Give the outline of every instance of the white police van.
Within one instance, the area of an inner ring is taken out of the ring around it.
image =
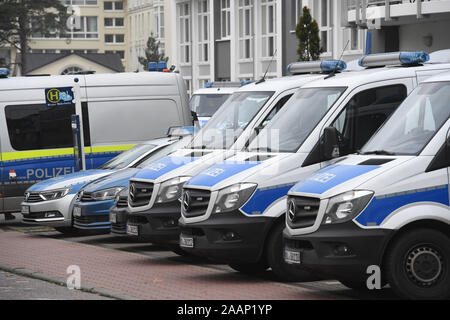
[[[287,227],[285,231],[285,259],[289,262],[339,280],[350,288],[367,288],[367,283],[374,286],[377,280],[366,281],[375,270],[380,271],[379,285],[388,282],[395,292],[405,298],[422,299],[426,298],[445,299],[450,297],[450,219],[449,196],[450,152],[450,72],[426,80],[408,97],[379,131],[358,153],[341,159],[336,163],[323,169],[295,186],[289,191],[288,204]]]
[[[179,223],[181,229],[180,244],[189,252],[227,263],[237,271],[255,273],[270,267],[279,278],[287,281],[311,279],[310,274],[284,263],[282,240],[287,193],[293,185],[317,170],[331,163],[336,156],[353,153],[360,149],[423,78],[450,69],[450,64],[435,64],[419,65],[429,59],[425,52],[404,52],[365,56],[362,65],[369,68],[365,70],[346,73],[307,83],[292,97],[286,105],[249,145],[247,149],[213,166],[186,182],[183,189],[182,217]]]
[[[239,88],[246,84],[239,82],[208,82],[205,86],[205,88],[199,89],[194,92],[190,100],[190,107],[192,112],[194,112],[198,120],[200,127],[203,127],[207,122],[226,100]]]
[[[246,142],[267,124],[301,86],[308,82],[324,77],[320,68],[311,69],[309,63],[301,70],[303,74],[268,80],[262,79],[257,82],[249,84],[237,90],[214,115],[205,126],[195,135],[191,144],[152,164],[143,169],[130,179],[128,203],[127,234],[146,238],[151,242],[166,245],[176,252],[181,253],[178,243],[179,239],[178,221],[180,217],[180,199],[183,184],[192,177],[211,165],[232,155],[243,148]],[[323,62],[323,68],[333,68],[339,63],[333,62]],[[209,199],[205,198],[202,203],[207,203]]]
[[[71,115],[76,112],[73,104],[57,107],[49,107],[46,103],[46,89],[70,88],[75,85],[74,79],[78,77],[81,88],[81,94],[86,161],[87,169],[96,168],[137,143],[164,136],[170,126],[192,126],[192,119],[185,84],[180,74],[166,72],[144,72],[140,73],[98,74],[5,78],[0,79],[0,212],[19,212],[25,189],[35,183],[56,176],[72,173],[74,165]],[[8,74],[4,69],[3,74]]]

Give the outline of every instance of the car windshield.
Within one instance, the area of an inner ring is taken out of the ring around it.
[[[198,117],[211,117],[220,107],[230,96],[232,94],[194,94],[190,101],[190,107],[192,111],[196,112]]]
[[[296,152],[308,136],[318,123],[346,89],[342,87],[337,88],[332,87],[328,88],[305,88],[299,89],[283,108],[249,145],[248,150],[253,151],[276,152]]]
[[[184,137],[178,141],[160,148],[154,152],[147,158],[143,161],[138,164],[137,168],[141,169],[161,158],[166,156],[175,151],[182,148],[191,141],[192,137],[193,136],[187,136],[185,137]]]
[[[195,149],[227,149],[231,147],[250,122],[275,92],[239,92],[232,95],[209,121],[202,130],[197,133],[189,147]]]
[[[156,145],[152,144],[139,144],[128,150],[120,154],[107,162],[100,167],[100,169],[121,169],[126,167],[130,165],[134,161],[143,155],[156,147]]]
[[[444,123],[448,120],[450,113],[450,109],[448,105],[450,98],[450,82],[425,83],[416,88],[406,100],[401,104],[397,110],[361,150],[361,154],[382,154],[405,155],[418,155]]]

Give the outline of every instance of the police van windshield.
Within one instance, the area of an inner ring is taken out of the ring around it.
[[[220,107],[230,96],[232,94],[194,94],[190,101],[190,107],[192,111],[196,112],[198,117],[211,117]]]
[[[361,154],[367,154],[418,155],[433,137],[435,134],[448,119],[450,115],[450,109],[448,105],[450,98],[450,82],[438,82],[436,83],[428,83],[420,85],[400,106],[397,110],[362,149]]]
[[[230,148],[251,121],[275,92],[239,92],[232,95],[222,106],[201,131],[196,134],[192,142],[188,148],[199,149],[226,149]]]
[[[182,149],[192,138],[191,136],[188,136],[184,137],[178,141],[171,144],[163,147],[159,149],[152,153],[151,154],[150,156],[146,158],[136,166],[136,167],[140,169],[144,168],[148,165],[161,158],[166,156],[175,151],[179,149]]]
[[[283,108],[249,145],[248,150],[251,151],[276,152],[296,152],[312,131],[327,112],[334,104],[345,90],[347,88],[341,87],[331,87],[329,88],[305,88],[299,89]]]
[[[121,169],[126,167],[141,156],[150,151],[157,146],[153,144],[140,144],[120,154],[107,162],[100,167],[100,169]]]

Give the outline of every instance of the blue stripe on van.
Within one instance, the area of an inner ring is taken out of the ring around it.
[[[261,214],[271,205],[276,201],[283,197],[287,195],[288,192],[293,185],[282,186],[269,189],[265,189],[263,190],[257,189],[255,193],[241,209],[245,213],[249,215]]]
[[[404,192],[400,195],[386,196],[381,197],[379,196],[374,198],[365,209],[355,220],[362,225],[367,226],[378,226],[393,212],[407,205],[420,202],[433,202],[449,206],[449,189],[447,184],[430,190],[430,188],[419,190],[413,190]]]

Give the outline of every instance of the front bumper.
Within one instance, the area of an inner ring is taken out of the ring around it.
[[[321,226],[317,231],[309,234],[298,236],[291,236],[286,228],[283,232],[285,256],[287,251],[299,253],[300,263],[292,264],[301,268],[305,268],[323,276],[338,279],[355,281],[356,280],[365,281],[369,275],[367,273],[367,268],[373,265],[381,267],[382,265],[383,254],[386,246],[393,234],[393,230],[381,229],[363,229],[359,227],[351,221],[342,224],[328,225]]]
[[[64,197],[56,200],[45,201],[39,202],[22,202],[20,205],[29,207],[29,214],[22,214],[24,223],[29,224],[40,225],[44,225],[54,227],[65,227],[72,226],[72,216],[71,211],[72,205],[76,198],[76,194],[69,194]],[[56,217],[46,217],[44,216],[49,213],[56,214]]]
[[[157,244],[161,244],[165,245],[170,244],[177,244],[179,237],[179,230],[178,221],[181,215],[181,209],[180,202],[178,200],[163,204],[157,204],[151,209],[139,212],[129,212],[127,220],[128,225],[137,227],[138,232],[138,236],[151,242]]]
[[[271,227],[275,220],[274,218],[258,216],[256,217],[247,217],[238,210],[229,213],[215,214],[211,215],[209,219],[196,223],[186,223],[184,218],[180,219],[181,237],[189,238],[193,240],[193,248],[182,246],[182,249],[195,255],[206,257],[224,263],[254,263],[260,260],[263,253],[266,237]]]
[[[114,204],[114,200],[104,200],[106,201],[82,202],[76,201],[73,207],[73,211],[74,227],[80,229],[107,230],[111,228],[109,213],[111,208]],[[75,213],[79,210],[79,215]],[[76,210],[76,207],[81,208]]]
[[[111,233],[115,234],[116,235],[126,235],[127,232],[126,227],[127,223],[127,219],[129,211],[127,207],[121,207],[113,206],[110,211],[109,216],[110,214],[111,229]],[[112,216],[115,216],[114,220],[113,222]]]

